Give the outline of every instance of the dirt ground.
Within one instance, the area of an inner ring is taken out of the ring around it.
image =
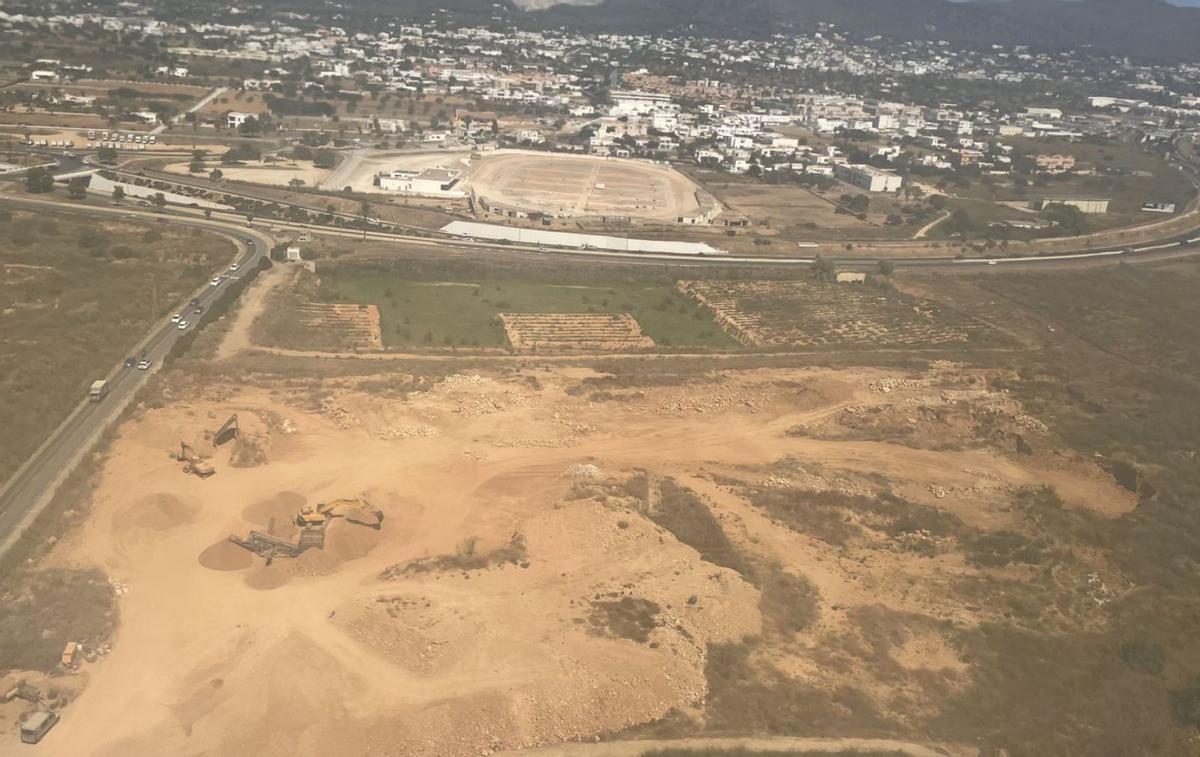
[[[96,490],[88,524],[56,546],[51,563],[101,567],[120,587],[120,629],[111,654],[82,670],[87,686],[40,748],[43,754],[144,755],[293,755],[297,754],[470,755],[547,746],[619,731],[705,701],[707,649],[762,634],[773,608],[748,575],[705,559],[656,520],[670,479],[705,502],[739,551],[813,583],[820,618],[770,655],[778,674],[817,687],[858,687],[880,710],[908,720],[928,708],[922,680],[960,690],[971,670],[944,634],[947,623],[974,628],[1002,611],[954,592],[955,581],[987,575],[946,544],[919,553],[881,531],[868,514],[850,516],[860,535],[840,545],[794,529],[762,500],[772,492],[864,496],[887,488],[911,503],[986,529],[1015,527],[1008,496],[1022,487],[1053,485],[1066,506],[1110,516],[1131,510],[1134,498],[1088,460],[1051,453],[1042,429],[989,384],[992,375],[943,364],[916,376],[875,370],[755,369],[637,383],[577,365],[540,366],[533,359],[524,367],[430,379],[400,376],[261,382],[241,372],[237,383],[178,375],[163,398],[120,428]],[[337,519],[323,549],[268,565],[225,539],[255,528],[292,538],[291,518],[303,504],[359,495],[386,514],[379,532]],[[883,611],[903,614],[905,631],[887,657],[913,679],[875,678],[874,666],[848,664],[842,644]],[[942,438],[943,449],[868,436],[855,418],[868,411],[898,414],[910,432]],[[984,435],[942,413],[915,410],[959,401],[975,403],[1001,418]],[[183,438],[211,456],[218,473],[207,481],[185,475],[167,453]],[[1044,454],[1020,457],[984,443],[1012,423]],[[242,419],[243,438],[215,451],[204,438],[232,411]],[[1021,579],[1024,565],[990,570]],[[15,738],[4,738],[0,755],[21,749]]]
[[[288,161],[266,164],[253,164],[241,166],[227,166],[216,163],[206,164],[201,176],[206,176],[213,168],[220,169],[225,179],[285,187],[293,180],[299,179],[305,187],[317,187],[328,178],[330,170],[314,167],[311,161]],[[195,176],[190,171],[190,161],[167,164],[163,169],[167,173],[186,176]]]
[[[552,155],[514,151],[499,151],[485,157],[473,164],[468,179],[470,187],[492,204],[562,216],[625,216],[670,221],[697,209],[696,186],[685,175],[666,167],[642,161],[608,159],[588,156]]]
[[[419,171],[429,168],[465,169],[470,153],[463,150],[364,150],[345,153],[343,159],[333,171],[323,179],[320,188],[327,191],[341,191],[348,186],[355,192],[387,194],[374,185],[374,176],[379,173],[398,169]]]

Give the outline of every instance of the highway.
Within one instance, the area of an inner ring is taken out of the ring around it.
[[[451,236],[444,233],[399,226],[403,231],[376,231],[336,227],[265,218],[260,222],[268,226],[332,236],[364,240],[399,242],[422,247],[448,247],[600,260],[606,259],[619,263],[675,264],[730,266],[809,266],[816,263],[817,257],[784,257],[711,254],[646,253],[560,247],[547,247],[529,244],[502,244]],[[1032,254],[1000,257],[992,255],[930,256],[908,258],[896,257],[826,256],[838,266],[874,269],[881,260],[887,260],[896,270],[937,268],[952,269],[973,266],[1037,267],[1048,264],[1069,265],[1092,265],[1100,262],[1138,259],[1144,261],[1200,254],[1200,249],[1192,250],[1200,241],[1200,226],[1183,233],[1150,242],[1123,247],[1107,246],[1100,249],[1079,249],[1050,254]],[[98,168],[87,163],[87,156],[67,157],[56,153],[45,152],[60,161],[60,168],[51,172],[58,177]],[[1173,161],[1183,170],[1192,174],[1200,187],[1200,172],[1192,161],[1182,155],[1176,146]],[[229,226],[240,227],[244,214],[230,211],[215,211],[212,218],[226,220]],[[338,213],[339,218],[359,220],[348,214]],[[132,175],[117,168],[119,174]],[[253,197],[247,194],[234,192],[240,196]]]
[[[129,355],[153,361],[150,371],[126,366],[123,362],[111,369],[107,377],[108,395],[99,402],[90,402],[83,395],[72,412],[0,490],[0,558],[7,553],[50,501],[64,479],[93,447],[103,433],[119,416],[162,363],[176,341],[186,333],[164,317]],[[232,239],[240,248],[236,259],[241,275],[250,270],[270,251],[271,239],[253,230],[224,228],[224,224],[211,224],[196,220],[172,219],[176,223],[204,228]],[[205,285],[204,290],[192,294],[206,310],[230,282],[225,280],[218,286]],[[172,312],[181,312],[188,303],[183,301]]]

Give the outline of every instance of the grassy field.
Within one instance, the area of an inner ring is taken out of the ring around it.
[[[322,273],[321,299],[379,306],[384,343],[390,347],[472,347],[495,348],[508,346],[504,331],[496,316],[501,313],[630,313],[638,320],[643,332],[664,347],[729,347],[737,345],[702,310],[678,295],[671,280],[649,277],[638,279],[614,277],[610,280],[523,280],[513,275],[480,274],[471,278],[461,277],[456,280],[429,280],[413,278],[399,272],[366,271],[349,267]]]
[[[234,253],[230,244],[220,238],[157,226],[126,223],[104,224],[68,216],[0,211],[0,391],[6,400],[0,406],[0,420],[6,431],[0,444],[0,481],[8,478],[85,395],[89,382],[105,375],[130,352],[155,320],[180,303]]]

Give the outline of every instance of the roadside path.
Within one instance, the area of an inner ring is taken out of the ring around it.
[[[673,740],[645,740],[568,744],[536,749],[498,752],[493,757],[640,757],[649,752],[662,749],[729,749],[738,748],[765,752],[800,751],[814,754],[854,752],[891,752],[908,757],[977,757],[979,751],[971,747],[952,745],[930,746],[916,743],[890,739],[844,738],[697,738]]]

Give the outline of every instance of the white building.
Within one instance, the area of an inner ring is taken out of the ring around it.
[[[666,111],[679,109],[671,101],[670,96],[661,94],[631,91],[621,91],[615,90],[610,93],[613,104],[609,114],[614,116],[631,115],[647,115],[657,111]]]
[[[901,188],[903,181],[902,176],[867,165],[855,164],[840,164],[834,166],[834,174],[838,179],[870,192],[895,192]]]
[[[376,184],[381,190],[388,192],[447,197],[461,197],[464,193],[454,188],[461,177],[461,171],[452,169],[432,168],[419,171],[399,169],[377,175]]]

